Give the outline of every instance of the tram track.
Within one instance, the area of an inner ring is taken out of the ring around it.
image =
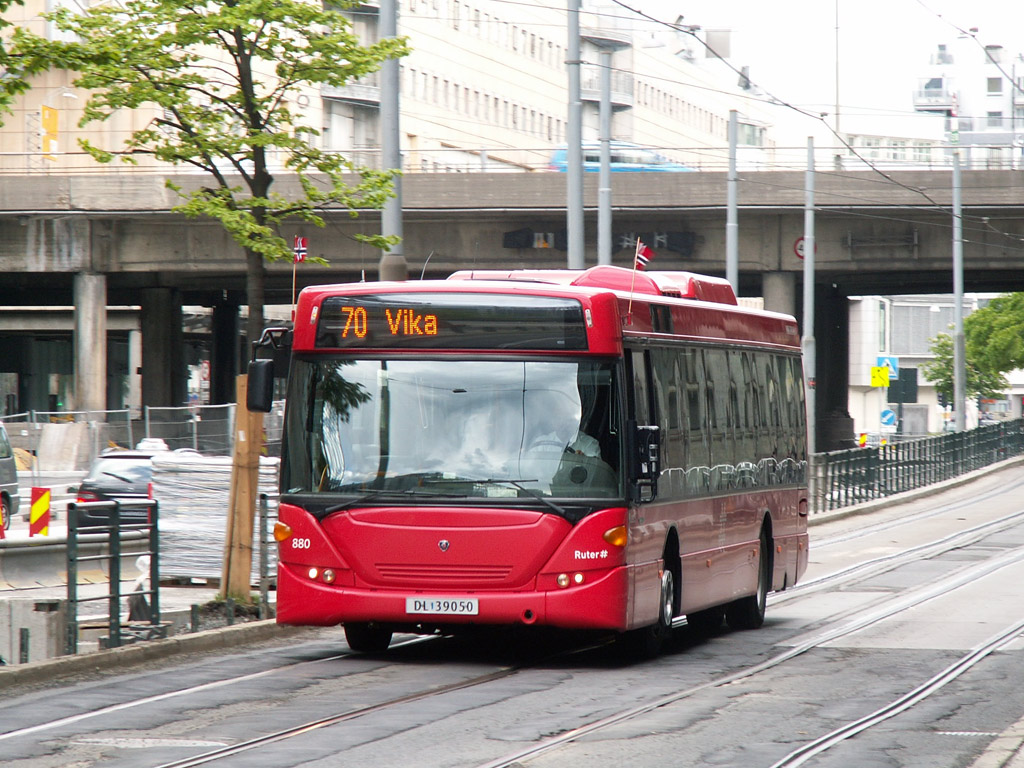
[[[806,653],[943,595],[1002,569],[1024,561],[1024,548],[1020,548],[907,594],[889,600],[882,606],[869,609],[829,630],[821,631],[795,643],[792,647],[766,660],[706,682],[591,722],[495,760],[480,764],[475,768],[519,768],[526,761],[556,750],[588,736],[650,713],[705,691],[741,681],[777,667]],[[993,652],[1013,641],[1024,632],[1024,619],[1005,628],[979,648],[971,651],[924,684],[869,716],[862,718],[795,751],[771,768],[786,768],[799,765],[814,755],[915,705],[972,667]]]
[[[1024,562],[1024,548],[1018,548],[952,573],[946,577],[834,621],[832,626],[804,633],[788,641],[785,650],[757,663],[645,703],[638,704],[556,735],[497,759],[481,764],[477,768],[511,768],[621,723],[638,718],[702,692],[752,678],[817,649],[1009,567]],[[594,645],[543,658],[531,664],[505,667],[463,680],[414,692],[362,707],[351,708],[226,746],[222,746],[185,758],[160,764],[157,768],[183,768],[211,764],[332,726],[341,725],[391,709],[506,679],[554,659],[590,650]],[[983,648],[967,654],[913,696],[893,703],[869,718],[860,726],[853,724],[822,741],[819,751],[843,740],[914,705],[1012,640],[1024,630],[1024,622],[1019,622],[1001,633]],[[946,537],[918,548],[914,556],[900,557],[900,564],[961,546],[964,541],[973,540],[1020,522],[1024,512],[1017,513],[974,527],[961,535]],[[865,574],[854,568],[854,572],[833,574],[823,577],[819,589],[824,588],[825,578],[833,586],[862,579]],[[343,658],[349,654],[339,654],[326,659],[299,663],[315,663]],[[203,687],[227,685],[236,680],[227,680],[208,684]],[[135,706],[175,694],[130,703]],[[801,762],[779,762],[779,768],[797,765]],[[275,670],[268,670],[246,678],[272,674]],[[801,760],[795,751],[787,760]],[[890,558],[885,568],[896,567]],[[179,692],[184,696],[197,688]],[[429,638],[417,638],[407,642],[423,641]],[[23,731],[35,731],[44,726]]]
[[[770,658],[660,698],[631,707],[544,740],[506,756],[483,764],[479,768],[504,768],[552,752],[586,736],[636,718],[702,692],[756,676],[801,655],[1006,568],[1024,560],[1024,550],[1015,550],[960,569],[941,580],[833,621],[833,626],[806,632],[788,642],[791,646]],[[361,707],[350,708],[286,728],[178,760],[161,764],[159,768],[182,768],[214,763],[315,731],[363,718],[411,703],[493,683],[550,661],[552,656],[532,663],[498,668],[464,680],[428,688]],[[969,545],[1024,522],[1023,509],[897,553],[829,573],[772,596],[774,603],[810,595],[817,591],[855,583],[906,564]],[[922,688],[929,687],[905,701],[897,701],[866,718],[862,728],[855,722],[827,735],[802,747],[777,764],[780,768],[797,765],[821,751],[909,708],[1017,637],[1024,627],[1018,624],[1007,628],[983,647],[970,652]],[[0,742],[20,736],[35,735],[174,698],[185,698],[222,687],[272,676],[300,667],[342,660],[354,654],[340,653],[315,659],[299,661],[256,672],[150,696],[0,734]],[[394,644],[392,649],[430,641],[432,637],[416,637]],[[927,513],[928,517],[950,511],[950,504]],[[920,517],[910,516],[901,520],[904,524]],[[566,656],[589,649],[574,648]]]

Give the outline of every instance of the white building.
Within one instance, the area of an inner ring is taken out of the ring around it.
[[[406,172],[449,170],[546,170],[553,149],[565,142],[568,107],[567,10],[532,0],[512,4],[489,0],[400,0],[398,31],[409,39],[412,53],[401,60],[401,144]],[[729,110],[738,110],[740,146],[751,163],[769,164],[782,135],[792,145],[802,144],[806,131],[793,128],[793,115],[765,103],[741,86],[741,77],[710,55],[702,42],[708,33],[625,19],[623,8],[591,6],[580,14],[583,139],[597,140],[601,50],[611,51],[612,138],[657,147],[668,157],[696,168],[725,169]],[[54,70],[35,79],[33,89],[18,98],[0,131],[0,166],[11,171],[54,170],[93,166],[93,160],[76,149],[82,137],[103,149],[117,150],[130,132],[145,127],[157,114],[152,110],[125,110],[106,122],[77,126],[87,96],[72,87],[72,73]],[[379,73],[344,86],[296,92],[291,108],[322,133],[323,147],[348,154],[371,167],[379,164],[381,91]],[[380,10],[375,0],[344,10],[362,41],[378,40]],[[55,33],[39,16],[51,4],[41,0],[29,0],[9,11],[6,18],[43,36]]]
[[[949,43],[940,44],[923,70],[914,94],[915,110],[944,116],[950,142],[962,146],[965,167],[988,168],[1021,168],[1024,142],[1024,57],[1020,51],[997,44],[983,44],[976,28],[969,34],[960,36]]]
[[[855,433],[885,433],[889,425],[883,424],[883,411],[898,411],[898,404],[889,400],[889,390],[871,386],[871,368],[879,365],[881,357],[895,359],[900,370],[907,368],[917,369],[917,403],[903,406],[904,413],[903,432],[907,434],[926,434],[940,432],[952,418],[951,412],[941,406],[934,386],[919,368],[931,359],[931,340],[940,333],[952,334],[955,321],[955,306],[952,295],[894,295],[850,297],[849,394],[849,412],[854,420]],[[1011,387],[1005,399],[983,402],[983,410],[999,418],[1019,418],[1022,414],[1022,399],[1024,395],[1024,372],[1014,371],[1008,377]],[[987,304],[990,295],[966,294],[963,306],[964,317]],[[967,428],[977,426],[979,415],[978,402],[969,397],[966,412]]]

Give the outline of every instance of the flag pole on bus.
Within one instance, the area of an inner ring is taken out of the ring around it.
[[[296,265],[305,260],[307,252],[308,242],[308,238],[295,234],[293,242],[293,259],[292,282],[292,307],[291,316],[293,323],[295,318],[296,294]]]
[[[632,308],[633,291],[635,283],[635,275],[637,270],[643,271],[646,265],[655,255],[653,251],[641,241],[638,236],[636,243],[636,247],[633,265],[630,288],[630,296],[627,311],[627,326],[632,324],[631,308]]]

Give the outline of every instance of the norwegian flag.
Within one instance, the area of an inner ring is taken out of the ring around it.
[[[294,262],[297,263],[304,262],[307,256],[308,238],[296,235],[294,238],[293,252],[294,256]]]
[[[656,253],[638,239],[637,243],[634,266],[634,269],[643,271],[650,260],[654,259]]]

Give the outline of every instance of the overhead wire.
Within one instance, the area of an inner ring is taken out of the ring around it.
[[[1010,239],[1024,242],[1024,236],[999,230],[991,226],[990,217],[976,216],[972,217],[966,214],[954,212],[951,206],[942,205],[923,189],[903,182],[890,175],[866,158],[825,120],[822,114],[814,114],[774,95],[772,92],[751,80],[748,75],[738,69],[691,29],[687,26],[663,21],[623,2],[623,0],[611,0],[614,4],[649,21],[689,35],[726,66],[738,75],[748,80],[760,90],[767,94],[778,105],[794,111],[804,116],[818,121],[831,134],[853,155],[874,172],[893,184],[920,195],[930,202],[935,208],[966,221],[972,218],[984,224],[997,234]],[[990,50],[985,48],[986,55],[993,60]],[[963,30],[950,22],[951,26],[963,32]],[[917,0],[923,7],[927,8],[921,0]],[[1021,87],[1014,83],[1015,88]],[[1000,67],[1000,71],[1006,74]]]

